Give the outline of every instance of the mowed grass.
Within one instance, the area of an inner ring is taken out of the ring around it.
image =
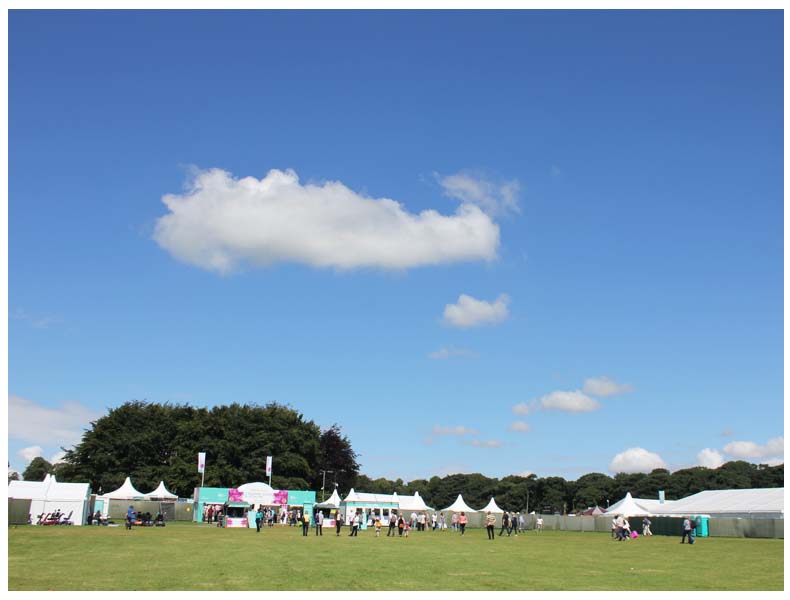
[[[409,539],[376,537],[371,529],[351,539],[345,526],[340,538],[327,529],[322,537],[303,537],[298,528],[276,527],[257,534],[254,530],[222,529],[206,525],[174,523],[164,528],[139,528],[128,532],[122,527],[10,527],[8,540],[9,590],[783,590],[783,540],[726,538],[699,538],[695,546],[680,545],[679,538],[659,536],[621,542],[612,541],[608,534],[547,531],[488,541],[485,530],[469,530],[464,537],[451,532],[412,532]]]

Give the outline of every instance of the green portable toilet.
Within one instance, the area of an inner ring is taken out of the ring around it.
[[[698,537],[709,537],[709,518],[701,516],[695,516],[694,519],[697,525],[695,535]]]

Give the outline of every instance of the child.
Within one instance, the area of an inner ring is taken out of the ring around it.
[[[382,526],[380,517],[376,516],[374,524],[375,528],[375,533],[376,537],[380,537],[381,527]]]
[[[407,520],[404,525],[404,537],[408,538],[410,529],[410,524]]]

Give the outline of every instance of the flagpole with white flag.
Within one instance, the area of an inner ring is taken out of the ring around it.
[[[272,456],[267,456],[266,463],[266,473],[269,479],[269,485],[271,488],[272,466]]]
[[[201,488],[204,487],[205,468],[206,454],[205,452],[200,452],[198,455],[198,472],[201,473]]]

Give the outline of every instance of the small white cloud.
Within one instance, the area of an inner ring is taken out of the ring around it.
[[[25,322],[37,329],[47,329],[52,325],[62,323],[61,319],[52,316],[37,314],[32,314],[24,308],[19,308],[14,311],[13,315],[13,319]]]
[[[42,457],[44,451],[41,446],[32,446],[20,449],[17,453],[26,463],[30,463],[33,459],[38,457]]]
[[[712,469],[716,469],[725,463],[723,457],[717,449],[705,448],[698,453],[697,460],[699,465],[705,467]]]
[[[374,199],[358,194],[339,182],[302,185],[295,171],[272,170],[261,180],[249,176],[238,180],[222,169],[196,171],[194,182],[184,195],[168,194],[161,199],[170,211],[156,222],[153,238],[163,248],[179,260],[212,271],[225,274],[232,272],[240,265],[265,266],[283,262],[304,264],[318,268],[354,269],[359,268],[402,269],[467,261],[495,260],[499,241],[499,227],[473,202],[463,202],[453,215],[445,216],[432,209],[413,215],[396,201],[385,198]]]
[[[49,461],[52,465],[62,462],[64,458],[66,453],[64,451],[60,451],[50,457]]]
[[[429,358],[439,360],[453,358],[473,358],[478,357],[476,353],[470,350],[462,348],[444,347],[436,351],[429,353]]]
[[[723,449],[724,453],[737,459],[746,460],[779,457],[783,457],[783,437],[778,437],[770,439],[763,447],[752,441],[737,441],[727,444]]]
[[[482,441],[475,439],[467,443],[471,446],[479,448],[498,448],[502,445],[500,440],[494,439]]]
[[[548,395],[541,398],[540,405],[545,410],[558,410],[571,413],[590,412],[600,409],[600,403],[596,400],[587,396],[580,391],[555,391]]]
[[[648,473],[657,468],[666,468],[666,464],[658,454],[650,452],[642,448],[637,447],[635,448],[630,448],[621,453],[617,454],[613,459],[609,467],[610,472],[615,473]]]
[[[507,319],[509,313],[508,306],[510,299],[507,294],[502,294],[493,302],[479,300],[465,294],[460,294],[457,304],[449,304],[444,307],[444,322],[449,325],[463,328],[500,323]]]
[[[463,203],[473,204],[478,206],[486,213],[493,216],[497,216],[511,212],[516,213],[520,212],[518,199],[521,186],[517,180],[511,180],[500,183],[496,183],[468,173],[459,173],[443,177],[434,173],[438,182],[444,190],[445,195],[459,200]]]
[[[583,390],[586,393],[602,397],[606,397],[628,393],[634,390],[633,386],[629,384],[621,384],[603,375],[602,377],[585,379]]]
[[[531,426],[527,423],[522,421],[515,421],[510,424],[509,429],[510,431],[519,432],[528,432],[531,430]]]
[[[437,425],[433,427],[432,433],[436,435],[475,435],[478,433],[477,430],[463,426],[456,426],[452,427],[442,426]]]
[[[523,416],[528,415],[534,411],[537,407],[536,402],[529,403],[523,402],[517,404],[512,407],[512,412],[517,415],[521,415]]]

